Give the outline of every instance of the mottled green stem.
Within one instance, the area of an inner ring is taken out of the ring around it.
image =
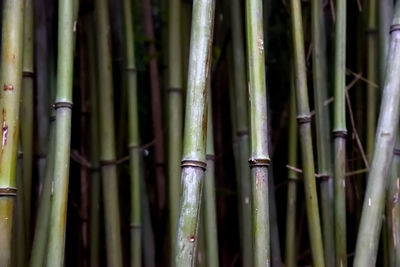
[[[2,3],[2,19],[1,60],[0,93],[1,125],[2,129],[0,157],[0,266],[8,267],[11,263],[11,242],[13,219],[13,210],[16,194],[16,161],[17,157],[19,120],[20,98],[22,74],[23,52],[23,30],[24,8],[24,0],[4,0]]]
[[[251,169],[252,199],[253,231],[253,266],[270,266],[270,235],[268,189],[268,167],[270,163],[268,147],[268,130],[266,92],[264,41],[263,30],[263,7],[261,1],[253,0],[246,0],[246,29],[247,43],[248,65],[250,100],[250,116],[251,138],[251,153],[249,163]]]
[[[303,174],[305,194],[307,210],[308,225],[313,263],[315,266],[324,267],[324,257],[318,203],[315,180],[315,172],[311,131],[311,117],[309,107],[306,72],[303,32],[300,0],[291,0],[290,8],[292,24],[292,34],[294,53],[294,62],[296,82],[296,94],[297,116],[299,127],[301,146],[301,151],[303,170]]]
[[[193,3],[193,9],[190,50],[188,82],[187,91],[183,149],[181,182],[182,184],[182,190],[180,202],[180,209],[176,239],[175,260],[175,265],[181,267],[194,266],[198,239],[197,237],[202,193],[202,187],[206,165],[206,145],[207,123],[207,82],[209,78],[211,59],[211,50],[213,31],[215,2],[212,0],[198,0]]]
[[[118,192],[118,181],[116,165],[115,125],[114,118],[114,93],[112,71],[110,30],[109,9],[107,0],[95,0],[95,14],[97,45],[97,56],[98,60],[97,64],[98,76],[99,103],[100,129],[100,157],[103,193],[105,219],[107,259],[108,266],[118,267],[122,267],[122,257],[119,207]]]
[[[357,239],[354,263],[355,267],[375,266],[383,213],[385,201],[385,192],[392,156],[398,129],[400,110],[400,30],[400,2],[396,2],[394,17],[391,28],[391,38],[389,48],[386,74],[380,112],[376,134],[376,142],[364,201],[359,231]]]

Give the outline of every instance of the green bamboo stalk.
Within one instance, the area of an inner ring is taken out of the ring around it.
[[[169,218],[171,249],[171,255],[175,249],[175,235],[177,227],[177,222],[179,214],[179,198],[181,189],[180,174],[180,162],[182,150],[183,98],[182,81],[183,83],[182,63],[181,14],[181,0],[171,0],[169,3],[169,14],[168,55],[169,59],[168,76],[168,117],[168,164],[167,168],[169,184],[168,183],[169,195]],[[171,256],[171,266],[174,266],[175,259]]]
[[[175,260],[175,265],[179,267],[195,266],[196,248],[198,240],[198,229],[202,191],[202,187],[206,165],[206,145],[207,123],[207,81],[209,78],[209,73],[211,61],[211,50],[214,20],[215,0],[200,0],[193,3],[193,10],[191,34],[189,66],[185,120],[181,179],[182,183],[182,190],[180,202],[180,209],[176,239]]]
[[[113,86],[110,39],[110,27],[108,9],[108,1],[104,0],[98,0],[95,2],[96,22],[96,33],[98,46],[97,53],[98,63],[97,61],[98,71],[99,100],[100,130],[100,153],[101,169],[105,218],[106,238],[107,260],[108,266],[122,267],[121,235],[120,237],[120,217],[119,212],[117,171],[115,162],[116,156],[114,125]]]
[[[20,109],[21,117],[20,127],[21,131],[21,144],[23,156],[22,163],[22,174],[24,201],[23,206],[24,204],[25,237],[29,245],[30,235],[31,202],[32,180],[33,154],[33,116],[34,112],[33,103],[34,99],[33,84],[33,74],[34,70],[33,59],[33,40],[34,36],[33,27],[34,26],[33,19],[34,14],[33,11],[33,0],[25,0],[24,15],[24,35],[23,68],[23,74],[21,94],[21,111]]]
[[[232,0],[231,5],[232,45],[233,57],[233,66],[234,70],[233,75],[234,94],[235,96],[234,101],[236,117],[235,123],[236,127],[234,135],[237,141],[239,166],[238,181],[240,224],[242,262],[242,266],[252,266],[252,227],[249,218],[251,218],[251,188],[250,171],[246,162],[250,156],[249,149],[248,114],[248,106],[247,102],[248,96],[246,88],[246,80],[244,39],[243,34],[241,9],[239,0]]]
[[[313,147],[311,135],[311,119],[308,100],[305,60],[304,49],[303,33],[300,1],[296,0],[290,0],[291,3],[292,35],[294,51],[294,61],[296,81],[296,93],[297,117],[301,141],[301,150],[305,193],[310,240],[311,249],[313,260],[313,265],[321,267],[325,266],[324,259],[322,238],[321,234],[320,219],[318,207],[318,202],[314,175],[315,171],[313,153]]]
[[[368,80],[377,83],[378,79],[378,74],[377,67],[378,63],[377,54],[377,7],[376,0],[368,0],[368,5],[367,38],[367,76]],[[377,115],[378,91],[375,87],[368,83],[367,86],[367,96],[366,125],[366,153],[368,159],[370,162],[373,154],[376,125]]]
[[[13,210],[16,194],[16,164],[18,141],[19,116],[21,83],[22,78],[23,46],[23,32],[24,4],[24,0],[3,0],[2,13],[1,67],[0,82],[2,88],[0,91],[0,108],[2,112],[1,122],[2,128],[0,167],[0,266],[9,267],[11,263],[11,240],[13,220]]]
[[[354,267],[367,266],[374,266],[376,261],[379,238],[380,233],[385,200],[385,190],[387,178],[392,156],[392,151],[394,147],[398,129],[398,120],[400,113],[399,105],[400,103],[400,33],[399,29],[400,19],[400,2],[396,2],[394,17],[391,28],[391,38],[388,55],[387,68],[378,124],[374,154],[372,160],[363,207],[359,231],[357,239],[354,263]]]
[[[250,100],[250,116],[251,138],[251,153],[249,163],[251,169],[252,193],[253,237],[253,266],[270,266],[270,246],[268,184],[268,168],[270,161],[268,151],[268,142],[266,90],[265,69],[263,26],[263,8],[262,1],[246,0],[246,27],[247,43],[248,65]]]
[[[137,79],[136,72],[135,51],[134,26],[132,14],[131,1],[129,0],[124,0],[123,4],[125,28],[125,66],[128,94],[128,107],[129,129],[130,170],[131,182],[131,215],[130,219],[131,235],[131,267],[137,267],[141,266],[141,244],[142,226],[141,211],[140,168],[141,168],[140,161],[140,142],[139,131],[137,93]]]
[[[95,267],[100,266],[100,248],[99,244],[100,236],[100,210],[101,188],[101,180],[99,168],[100,168],[99,160],[99,147],[100,143],[99,138],[99,118],[97,81],[96,68],[97,63],[96,56],[95,36],[93,30],[93,18],[92,14],[89,14],[85,21],[85,25],[87,37],[88,57],[88,70],[90,94],[90,134],[91,138],[90,147],[90,155],[92,166],[90,185],[91,185],[90,192],[89,240],[90,260],[90,266]]]
[[[312,38],[313,50],[312,58],[313,62],[312,66],[314,93],[316,128],[316,139],[317,151],[318,173],[325,175],[327,177],[321,180],[320,184],[321,196],[321,213],[325,263],[327,267],[333,267],[335,264],[335,253],[333,213],[333,189],[332,170],[330,124],[329,108],[323,102],[328,98],[327,77],[326,35],[324,14],[322,6],[322,0],[311,0]]]
[[[62,266],[64,262],[64,255],[66,224],[68,189],[70,153],[71,124],[72,110],[72,93],[73,71],[73,56],[75,40],[75,29],[74,28],[77,1],[60,0],[58,7],[58,45],[57,68],[57,82],[54,106],[56,119],[55,124],[55,134],[54,145],[55,147],[54,172],[52,188],[52,199],[50,212],[49,233],[49,239],[46,264],[53,267]]]
[[[215,172],[214,165],[215,163],[213,129],[212,111],[211,96],[211,79],[209,79],[208,108],[207,131],[206,153],[207,163],[207,169],[205,174],[204,185],[204,192],[203,196],[204,204],[204,227],[206,255],[206,262],[205,266],[212,267],[219,267],[218,258],[218,243],[216,210],[215,191]]]
[[[299,177],[295,171],[288,169],[288,187],[286,219],[286,260],[285,258],[286,267],[293,267],[297,266],[296,253],[296,244],[295,240],[296,236],[296,214],[297,192],[297,184]],[[295,83],[294,76],[292,70],[291,81],[290,108],[289,123],[288,154],[289,154],[288,161],[289,166],[297,166],[298,148],[298,132],[296,122],[296,110],[295,87]]]
[[[347,133],[346,122],[346,104],[345,100],[346,88],[345,78],[346,64],[346,8],[347,0],[336,0],[336,7],[335,39],[334,68],[334,124],[333,128],[334,142],[334,191],[335,195],[334,210],[335,216],[334,220],[335,228],[335,240],[336,266],[341,267],[347,266],[346,230],[346,181],[345,177],[346,167],[346,137]]]

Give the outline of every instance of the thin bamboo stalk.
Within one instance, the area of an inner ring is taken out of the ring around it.
[[[333,128],[334,142],[334,185],[335,201],[334,207],[335,217],[334,221],[335,227],[335,240],[336,266],[341,267],[347,266],[346,229],[346,181],[345,177],[346,167],[346,137],[347,133],[346,122],[346,104],[345,100],[346,88],[345,78],[346,64],[346,10],[347,0],[336,0],[336,7],[335,39],[334,68],[334,124]]]
[[[400,113],[400,46],[400,33],[399,29],[400,19],[400,2],[396,2],[394,17],[391,28],[391,39],[389,48],[384,90],[382,98],[381,107],[376,134],[376,139],[375,148],[370,171],[363,207],[359,231],[357,239],[354,263],[354,267],[367,266],[374,266],[376,261],[379,238],[382,220],[382,213],[384,209],[385,189],[387,182],[387,178],[395,144],[398,128],[398,120]]]
[[[321,180],[320,184],[321,196],[321,216],[325,261],[326,267],[333,267],[335,264],[335,254],[333,208],[333,189],[331,148],[330,123],[330,119],[329,108],[323,102],[328,98],[327,77],[326,35],[324,13],[322,6],[324,0],[311,0],[312,38],[313,47],[312,54],[313,65],[312,66],[315,108],[316,128],[316,141],[317,151],[318,173],[325,175],[327,177]]]
[[[297,266],[296,251],[296,241],[295,243],[296,235],[296,214],[297,192],[298,174],[292,170],[288,169],[288,181],[289,179],[288,188],[286,218],[286,231],[285,254],[286,258],[285,259],[286,267],[293,267]],[[290,106],[289,124],[288,157],[288,164],[291,166],[297,166],[298,150],[298,132],[296,122],[296,110],[295,87],[295,83],[293,71],[292,70],[291,81]]]
[[[183,100],[183,95],[182,82],[183,84],[182,59],[181,16],[181,0],[171,0],[169,4],[169,14],[168,55],[169,59],[168,76],[168,149],[168,164],[167,169],[168,173],[169,205],[169,218],[171,249],[171,254],[173,254],[175,247],[175,235],[177,227],[177,222],[179,214],[179,198],[181,189],[180,172],[180,161],[182,152]],[[171,257],[171,266],[174,266],[175,261],[174,257]]]
[[[250,101],[251,151],[249,165],[251,169],[252,197],[253,233],[253,266],[269,266],[270,262],[270,246],[268,184],[268,167],[270,162],[268,148],[268,142],[266,88],[264,56],[263,18],[262,13],[263,7],[261,1],[246,0],[246,27],[247,43],[248,65]]]
[[[72,106],[73,60],[73,56],[75,41],[74,32],[74,26],[78,1],[60,0],[58,7],[58,45],[57,68],[57,80],[56,93],[54,105],[56,119],[55,124],[55,137],[54,141],[55,151],[54,172],[52,188],[52,201],[50,213],[49,232],[49,239],[46,264],[53,267],[62,266],[64,262],[64,255],[66,224],[69,171]]]
[[[207,135],[206,149],[207,169],[205,174],[204,185],[204,192],[203,196],[204,204],[204,227],[206,255],[206,262],[205,266],[212,267],[219,267],[218,258],[218,243],[216,210],[215,193],[215,172],[214,165],[215,163],[213,129],[212,111],[211,96],[211,79],[209,79],[209,87],[208,102]]]
[[[118,187],[116,163],[116,153],[114,125],[113,82],[112,71],[110,39],[110,26],[108,10],[108,0],[97,0],[95,3],[96,20],[97,53],[98,63],[97,61],[98,71],[99,100],[100,136],[100,157],[102,181],[104,205],[106,237],[107,260],[108,266],[118,267],[122,266],[121,235],[120,234],[120,216],[118,198]]]
[[[301,143],[301,152],[303,168],[303,173],[307,211],[311,250],[313,259],[313,265],[322,267],[325,266],[324,259],[320,220],[317,195],[315,181],[315,172],[313,152],[313,147],[311,135],[311,119],[308,100],[305,60],[303,34],[300,0],[291,0],[290,8],[292,24],[292,34],[294,53],[294,61],[296,81],[296,96],[297,114]]]
[[[130,219],[131,235],[131,262],[130,266],[135,267],[142,266],[141,261],[141,256],[142,252],[141,245],[142,226],[141,205],[140,174],[141,176],[140,152],[140,144],[139,129],[138,112],[137,89],[136,63],[135,56],[134,24],[132,15],[131,0],[124,0],[123,5],[124,13],[125,35],[125,67],[127,83],[128,99],[129,136],[130,164],[131,188],[131,215]]]
[[[24,194],[19,194],[16,198],[16,202],[15,206],[14,213],[15,218],[13,228],[13,262],[12,266],[23,267],[27,265],[27,260],[26,256],[27,251],[25,231],[25,222],[24,215],[25,217],[24,208]],[[16,178],[17,188],[23,191],[23,179],[22,175],[23,161],[23,154],[19,146],[18,151]]]
[[[175,265],[179,267],[195,265],[196,249],[198,241],[198,229],[202,191],[202,187],[206,164],[206,145],[207,123],[207,82],[209,78],[209,74],[211,61],[211,49],[213,32],[215,0],[200,0],[193,3],[193,10],[191,34],[189,66],[188,83],[188,90],[186,100],[186,110],[185,119],[181,182],[182,180],[182,190],[180,204],[180,211],[176,238]]]
[[[11,263],[11,240],[13,220],[13,210],[16,194],[16,159],[18,144],[19,113],[20,105],[20,97],[22,77],[23,49],[23,32],[24,4],[24,0],[3,0],[2,14],[1,66],[0,83],[2,87],[0,91],[0,107],[2,111],[1,123],[2,127],[0,167],[0,266],[9,267]]]
[[[235,110],[235,139],[237,143],[239,169],[238,178],[238,182],[240,222],[240,226],[242,262],[242,266],[252,266],[252,226],[248,218],[251,218],[251,188],[250,171],[247,165],[247,161],[250,155],[249,150],[250,147],[249,142],[248,119],[248,106],[247,102],[248,96],[246,88],[246,72],[245,68],[246,64],[242,21],[243,21],[241,12],[240,1],[234,0],[231,3],[232,47],[233,57],[233,79],[234,93],[235,97],[233,102]]]
[[[32,181],[33,153],[33,116],[34,112],[33,103],[34,99],[33,84],[34,83],[33,78],[34,69],[33,60],[33,40],[34,42],[33,19],[34,15],[33,10],[33,0],[25,0],[24,7],[24,36],[23,69],[23,77],[22,82],[20,111],[21,115],[20,130],[21,128],[21,144],[23,156],[22,163],[22,174],[24,201],[23,205],[25,214],[24,218],[25,222],[25,237],[28,245],[30,238],[31,203]]]
[[[378,63],[377,54],[378,50],[377,49],[377,0],[368,0],[368,7],[367,36],[367,76],[368,80],[377,83],[378,79],[378,72],[377,67]],[[367,84],[367,102],[366,106],[368,107],[366,111],[366,153],[369,161],[371,161],[373,153],[377,116],[378,90],[370,84]]]

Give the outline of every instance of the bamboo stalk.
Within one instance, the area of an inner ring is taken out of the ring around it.
[[[99,101],[100,135],[100,158],[102,181],[104,205],[105,219],[107,259],[108,266],[118,267],[122,266],[121,235],[120,237],[120,216],[118,198],[118,181],[116,165],[116,152],[114,126],[113,82],[112,71],[110,39],[110,26],[108,10],[108,1],[104,0],[98,0],[95,2],[96,22],[96,34],[98,47],[97,50],[97,58],[102,60],[97,61],[98,71]]]
[[[202,190],[202,186],[206,164],[207,103],[207,82],[209,76],[214,18],[214,14],[215,4],[214,0],[200,0],[193,3],[193,10],[191,34],[189,66],[185,120],[181,179],[182,183],[182,190],[180,204],[180,211],[176,238],[175,265],[179,267],[195,265],[196,249],[198,238],[198,229]]]
[[[262,1],[246,0],[246,27],[247,43],[248,65],[250,101],[251,151],[249,165],[251,169],[252,197],[253,233],[253,266],[269,266],[270,262],[270,246],[268,184],[268,167],[270,162],[268,148],[267,110],[266,95],[266,86],[264,60],[265,62],[264,53],[263,21],[262,11],[263,9]]]
[[[66,223],[69,172],[71,127],[72,107],[73,55],[75,42],[74,31],[74,26],[78,1],[60,0],[58,8],[58,45],[57,68],[57,80],[56,93],[54,105],[56,119],[55,124],[55,137],[54,141],[55,151],[54,172],[52,188],[52,203],[50,212],[49,235],[49,239],[46,264],[53,267],[62,266],[64,262],[64,255]]]
[[[293,267],[297,266],[296,251],[296,241],[295,243],[296,235],[296,214],[297,192],[297,183],[299,178],[297,173],[289,169],[288,172],[288,181],[289,179],[288,188],[286,218],[286,233],[285,252],[286,260],[285,258],[286,267]],[[291,81],[290,106],[289,124],[288,157],[288,164],[292,166],[297,166],[298,148],[298,132],[296,122],[296,110],[295,87],[295,83],[293,71],[292,70]]]
[[[175,249],[175,235],[177,227],[177,222],[179,214],[179,198],[181,189],[180,172],[180,162],[182,151],[182,143],[183,105],[182,100],[183,96],[182,81],[183,83],[182,62],[182,54],[181,21],[181,0],[171,0],[169,4],[169,14],[168,55],[169,59],[168,76],[168,149],[168,164],[167,168],[169,184],[168,183],[169,195],[169,218],[171,249],[171,255]],[[171,266],[174,266],[175,259],[171,256]]]
[[[206,149],[207,169],[205,174],[204,183],[204,192],[203,196],[204,204],[204,221],[206,257],[206,262],[205,266],[212,267],[219,267],[218,252],[217,218],[215,195],[215,171],[214,167],[215,161],[214,149],[213,126],[212,114],[211,91],[211,80],[209,77],[209,87],[208,102],[207,135]]]
[[[345,177],[346,169],[346,137],[347,133],[346,122],[346,104],[345,100],[346,88],[345,78],[346,64],[346,8],[347,0],[337,0],[336,3],[335,42],[334,73],[334,124],[333,128],[334,142],[334,185],[335,201],[334,207],[335,217],[334,221],[335,227],[335,240],[336,266],[343,267],[347,266],[346,229],[346,181]]]
[[[33,60],[33,40],[34,36],[33,25],[34,27],[33,19],[34,15],[33,10],[33,0],[25,0],[24,7],[24,31],[23,66],[23,75],[22,82],[20,111],[21,115],[20,130],[21,128],[21,144],[23,156],[22,163],[22,174],[24,201],[23,205],[25,214],[24,218],[25,222],[25,237],[28,245],[30,242],[30,231],[31,209],[32,176],[33,158],[33,116],[34,112],[33,103],[34,105],[33,78],[34,69]]]
[[[238,181],[240,224],[242,262],[242,266],[252,266],[252,226],[248,218],[251,218],[251,188],[250,171],[247,165],[247,161],[250,155],[249,150],[248,115],[248,106],[247,101],[248,97],[246,87],[245,55],[242,18],[240,4],[239,0],[232,0],[231,5],[232,45],[233,57],[233,79],[234,93],[235,97],[233,101],[236,115],[235,126],[236,124],[234,136],[237,141],[237,145],[239,165]]]
[[[378,64],[376,55],[378,51],[377,48],[377,7],[376,0],[368,0],[368,7],[367,36],[367,76],[368,80],[375,83],[378,81],[378,77],[377,64]],[[378,92],[377,88],[373,87],[371,84],[367,84],[367,101],[366,106],[368,107],[366,111],[366,153],[369,161],[371,161],[373,153],[374,146],[374,142],[376,126],[377,114]]]
[[[139,131],[138,112],[137,89],[137,84],[135,52],[134,25],[132,14],[131,1],[129,0],[123,0],[124,8],[125,39],[126,43],[125,48],[125,66],[127,82],[128,96],[129,138],[130,161],[131,191],[131,215],[130,219],[131,235],[131,267],[137,267],[141,266],[141,256],[142,252],[141,245],[142,226],[141,205],[140,174],[141,176],[140,152],[140,142]]]
[[[300,1],[296,0],[291,0],[290,8],[292,23],[292,35],[294,51],[294,61],[296,81],[296,94],[297,116],[299,127],[301,146],[301,152],[303,168],[303,173],[307,211],[311,250],[314,266],[324,267],[324,259],[322,238],[321,234],[320,219],[318,207],[318,202],[314,175],[315,171],[313,153],[313,147],[311,135],[311,119],[308,100],[306,73],[304,49],[303,33]]]
[[[22,80],[23,44],[23,32],[24,4],[24,0],[3,0],[2,13],[1,67],[0,82],[2,88],[0,91],[0,107],[2,111],[2,117],[1,121],[2,129],[0,167],[0,266],[9,267],[11,263],[11,240],[13,220],[13,210],[16,194],[16,164],[18,141],[19,116],[21,84]]]
[[[383,93],[376,137],[375,149],[372,161],[363,207],[359,231],[357,239],[354,263],[354,267],[365,266],[374,266],[376,261],[379,238],[379,234],[381,229],[382,215],[384,208],[385,189],[387,181],[387,177],[394,147],[398,129],[398,120],[400,113],[399,105],[400,101],[400,35],[399,27],[400,21],[400,2],[396,2],[394,17],[391,28],[391,38],[388,55],[387,68]]]
[[[330,116],[328,107],[323,102],[328,98],[327,77],[326,35],[324,13],[322,6],[322,0],[311,0],[312,37],[313,49],[312,58],[313,62],[312,66],[314,94],[316,125],[316,141],[317,151],[318,173],[326,176],[326,179],[322,179],[320,183],[321,199],[321,218],[325,260],[326,267],[333,267],[335,264],[335,251],[333,201],[333,189],[331,147],[330,126]]]

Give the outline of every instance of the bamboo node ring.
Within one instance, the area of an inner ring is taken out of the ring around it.
[[[239,130],[241,131],[237,131],[236,134],[238,137],[245,136],[249,134],[249,131],[247,130]]]
[[[393,151],[394,155],[399,156],[400,156],[400,149],[394,149],[394,153]]]
[[[182,88],[173,87],[169,87],[167,90],[168,93],[174,93],[172,92],[178,93],[182,93]]]
[[[311,115],[301,115],[296,117],[298,123],[301,124],[308,123],[312,121],[312,119]]]
[[[338,131],[334,131],[333,134],[334,137],[338,137],[345,138],[347,135],[347,131],[341,130],[336,130]]]
[[[34,76],[34,72],[32,71],[23,71],[23,77],[29,77],[33,78]]]
[[[182,160],[181,165],[182,169],[184,167],[193,167],[200,168],[205,171],[206,170],[206,166],[207,164],[205,162],[196,160]]]
[[[0,188],[0,197],[8,196],[15,197],[17,192],[17,189],[15,188],[8,187],[6,188]]]
[[[141,224],[133,223],[131,225],[130,223],[130,228],[133,229],[140,229],[141,228]]]
[[[128,72],[136,73],[137,71],[137,69],[135,68],[126,68],[125,70]]]
[[[73,103],[71,102],[61,101],[57,101],[59,102],[55,102],[53,105],[54,110],[55,109],[62,108],[67,108],[72,109]]]
[[[270,165],[271,161],[269,158],[252,158],[248,160],[250,169],[251,168],[256,167],[268,167]]]
[[[101,160],[100,163],[101,166],[106,166],[117,165],[117,160]]]
[[[400,24],[394,24],[390,26],[390,31],[389,32],[390,34],[395,31],[399,31],[400,29]]]

